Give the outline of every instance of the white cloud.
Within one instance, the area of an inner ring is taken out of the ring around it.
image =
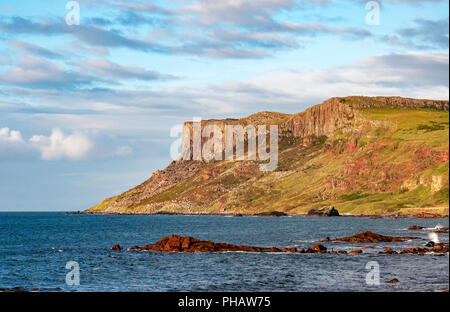
[[[41,153],[41,158],[44,160],[56,160],[65,159],[76,160],[83,159],[92,148],[93,144],[88,137],[80,133],[74,133],[70,135],[66,135],[59,129],[53,129],[50,136],[34,135],[29,141],[33,147],[38,149]]]
[[[7,127],[2,127],[4,128],[0,128],[0,160],[12,160],[23,159],[29,157],[30,153],[32,152],[26,142],[22,138],[21,132],[16,130],[12,130]]]
[[[65,129],[81,129],[85,131],[131,135],[137,137],[148,136],[157,137],[166,134],[170,125],[189,120],[194,116],[210,118],[242,117],[260,111],[266,110],[293,113],[302,111],[311,105],[318,104],[330,97],[355,95],[376,96],[398,96],[418,98],[448,100],[449,88],[449,55],[444,53],[409,52],[393,54],[377,55],[340,65],[311,70],[294,68],[276,71],[246,80],[242,79],[219,84],[198,85],[186,84],[171,88],[154,90],[105,90],[101,92],[87,92],[53,93],[49,91],[38,93],[34,90],[20,93],[22,98],[39,98],[48,105],[32,112],[34,124],[46,124]],[[114,149],[108,146],[106,154],[110,155],[114,154]]]
[[[10,129],[6,127],[4,128],[0,128],[0,141],[13,142],[23,142],[22,135],[21,137],[21,132],[16,130],[10,130]]]

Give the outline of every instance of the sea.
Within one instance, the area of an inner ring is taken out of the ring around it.
[[[431,239],[449,243],[449,233],[432,234],[437,225],[448,227],[448,219],[408,219],[349,217],[250,217],[159,215],[101,215],[67,214],[60,212],[2,212],[0,216],[0,288],[19,287],[24,290],[50,292],[144,292],[213,291],[336,292],[438,292],[449,289],[449,256],[433,254],[420,255],[392,255],[378,254],[387,246],[399,251],[411,247],[423,247]],[[126,251],[127,247],[154,243],[163,237],[175,234],[218,242],[265,247],[286,247],[309,248],[326,237],[334,238],[353,235],[366,231],[370,231],[384,235],[397,236],[413,236],[419,239],[393,243],[321,243],[329,249],[346,250],[364,249],[361,255],[332,254],[262,253],[229,252],[219,253],[177,253],[163,254],[146,251]],[[421,225],[427,228],[414,231],[408,230],[411,225]],[[122,251],[109,250],[115,243],[123,247]],[[398,279],[399,283],[388,283],[394,278]],[[367,245],[375,248],[359,248]]]

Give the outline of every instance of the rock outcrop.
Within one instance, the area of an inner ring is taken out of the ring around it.
[[[309,216],[332,217],[336,216],[340,216],[339,212],[333,207],[330,209],[325,208],[321,209],[312,209],[306,214]]]
[[[248,246],[223,243],[216,243],[208,240],[204,241],[191,237],[184,237],[177,235],[173,235],[169,237],[164,237],[159,241],[153,244],[149,244],[142,247],[136,246],[129,247],[128,250],[135,251],[151,251],[161,253],[171,253],[186,252],[190,253],[205,252],[260,252],[293,253],[307,253],[318,254],[327,253],[327,249],[324,245],[317,244],[306,250],[302,249],[299,250],[294,247],[280,249],[274,246],[269,248],[265,247]]]
[[[389,242],[402,242],[406,240],[417,239],[417,237],[399,237],[385,236],[375,233],[368,231],[365,232],[353,235],[354,236],[331,239],[328,238],[318,242],[340,242],[363,243],[368,243]]]
[[[422,256],[426,254],[434,254],[441,255],[448,254],[449,252],[449,244],[447,243],[432,243],[434,244],[427,243],[426,246],[431,248],[419,247],[414,248],[414,247],[398,251],[393,250],[391,247],[386,247],[384,251],[379,253],[382,254],[393,254],[404,255],[409,254],[420,255]]]
[[[122,250],[121,246],[117,244],[115,246],[114,244],[111,248],[111,250],[118,251]]]
[[[149,244],[142,247],[135,246],[127,248],[128,250],[147,251],[152,251],[161,253],[180,252],[236,252],[240,251],[247,252],[284,252],[276,247],[267,248],[251,246],[236,245],[225,243],[216,243],[208,240],[204,241],[191,237],[184,237],[177,235],[173,235],[169,237],[164,237],[159,241],[154,244]]]
[[[345,254],[354,255],[363,253],[362,249],[353,250],[349,252],[342,250],[335,251],[320,244],[315,245],[306,249],[298,249],[294,247],[276,248],[278,247],[263,247],[239,245],[224,243],[218,243],[207,240],[201,240],[188,236],[184,237],[179,235],[173,235],[169,237],[164,237],[159,241],[153,244],[149,244],[144,246],[133,246],[128,248],[129,251],[149,251],[161,253],[190,253],[213,252],[249,252],[266,253],[270,252],[279,253],[321,254]],[[438,243],[432,248],[427,248],[417,247],[397,252],[390,247],[386,247],[384,252],[380,252],[380,254],[414,254],[423,255],[426,253],[444,254],[449,252],[449,245],[446,243]],[[370,242],[398,242],[405,238],[385,236],[369,232],[363,233],[367,243],[367,237],[370,237]],[[357,242],[361,241],[361,235],[357,234],[349,239],[343,238],[347,242],[355,242],[353,237],[358,237]],[[326,242],[341,241],[343,240],[326,240]]]

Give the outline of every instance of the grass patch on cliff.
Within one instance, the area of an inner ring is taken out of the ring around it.
[[[438,148],[448,148],[449,144],[448,136],[449,126],[449,112],[429,109],[404,109],[382,108],[361,109],[361,111],[364,117],[373,120],[388,122],[393,125],[389,131],[383,133],[378,130],[374,130],[380,132],[372,139],[388,138],[411,144],[422,144]]]

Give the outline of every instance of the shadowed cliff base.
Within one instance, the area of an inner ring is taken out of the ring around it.
[[[273,211],[289,215],[305,215],[310,211],[328,211],[334,206],[341,216],[354,215],[405,217],[409,216],[428,217],[448,216],[449,188],[448,172],[449,168],[449,122],[448,101],[426,100],[391,97],[347,97],[333,98],[297,114],[286,114],[267,112],[258,113],[238,120],[231,119],[202,121],[201,128],[214,123],[224,131],[226,125],[278,125],[278,166],[273,172],[260,172],[259,161],[246,160],[206,161],[181,160],[173,161],[165,170],[158,170],[145,182],[120,195],[109,198],[85,212],[94,213],[155,214],[159,213],[180,214],[266,215]],[[184,126],[183,145],[192,146],[192,122],[186,122]]]

